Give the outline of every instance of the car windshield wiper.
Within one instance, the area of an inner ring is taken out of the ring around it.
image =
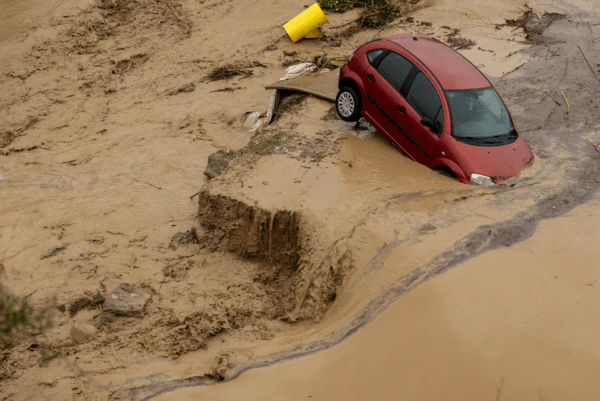
[[[488,143],[503,143],[509,140],[515,139],[517,136],[514,130],[509,133],[495,136],[484,137],[478,136],[456,136],[457,139],[466,139],[470,141],[477,142]]]
[[[490,137],[470,136],[458,136],[455,138],[461,139],[465,139],[476,142],[494,142],[492,143],[503,142],[497,138],[500,138],[498,137]]]
[[[519,136],[518,135],[517,133],[514,129],[509,132],[505,134],[499,135],[492,137],[493,138],[499,138],[514,139]]]

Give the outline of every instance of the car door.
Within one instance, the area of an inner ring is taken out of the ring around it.
[[[402,127],[412,139],[409,149],[413,150],[415,160],[423,164],[428,165],[438,147],[440,138],[443,128],[444,117],[441,99],[434,85],[422,71],[416,70],[411,75],[407,84],[403,89],[403,93],[406,97],[403,104],[405,108],[404,113],[404,118],[399,119]]]
[[[369,119],[384,136],[406,153],[404,142],[407,138],[402,134],[399,123],[394,118],[397,107],[401,98],[399,91],[412,69],[414,65],[397,53],[386,50],[370,60],[370,64],[364,72],[363,81],[367,93],[366,106],[366,113]],[[369,55],[376,51],[373,51],[367,54],[368,59]]]

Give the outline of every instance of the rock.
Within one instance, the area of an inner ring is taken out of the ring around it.
[[[96,327],[88,323],[74,323],[71,329],[71,336],[73,340],[80,344],[86,341],[90,338],[95,335],[97,331]]]
[[[268,46],[267,49],[269,51],[273,51],[277,50],[277,47],[272,45],[273,46]]]
[[[195,90],[195,85],[193,82],[183,86],[181,89],[181,91],[186,92],[190,92]]]
[[[208,158],[208,162],[204,174],[210,179],[217,177],[221,174],[223,170],[227,167],[229,163],[234,157],[236,152],[231,150],[225,151],[220,149],[218,152],[211,154]]]
[[[112,293],[108,295],[105,303],[104,304],[104,312],[112,313],[122,315],[132,315],[141,313],[151,296],[142,290],[127,283],[123,283],[116,288]]]

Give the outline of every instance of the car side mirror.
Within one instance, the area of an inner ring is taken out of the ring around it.
[[[427,117],[423,117],[421,121],[421,124],[433,130],[434,130],[434,125],[432,121]]]
[[[431,129],[434,133],[438,134],[440,130],[440,128],[438,124],[433,122],[427,117],[423,117],[421,121],[421,124]]]

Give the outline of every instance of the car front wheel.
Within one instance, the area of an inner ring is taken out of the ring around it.
[[[338,93],[336,99],[336,109],[338,114],[343,121],[350,122],[354,122],[359,120],[361,116],[361,104],[359,95],[356,94],[355,90],[349,87],[343,87]]]

